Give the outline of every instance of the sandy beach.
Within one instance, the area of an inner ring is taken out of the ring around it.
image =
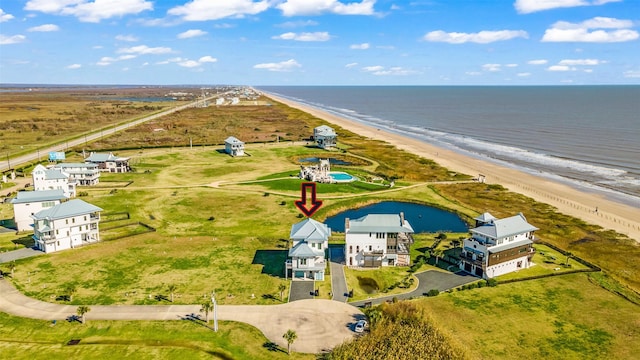
[[[265,94],[270,98],[313,115],[326,121],[368,138],[385,141],[401,149],[433,160],[450,170],[471,175],[476,177],[480,174],[484,174],[486,183],[499,184],[510,190],[554,206],[561,212],[584,220],[589,223],[596,224],[606,229],[611,229],[628,236],[640,243],[640,209],[632,206],[615,202],[600,195],[582,191],[561,183],[513,169],[470,157],[411,138],[352,121],[272,94]]]

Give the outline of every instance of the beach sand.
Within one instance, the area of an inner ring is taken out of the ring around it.
[[[589,223],[596,224],[606,229],[611,229],[628,236],[640,243],[640,209],[635,207],[610,200],[601,195],[582,191],[561,183],[482,160],[474,158],[418,140],[352,121],[315,108],[311,107],[271,94],[264,94],[274,100],[305,112],[367,138],[385,141],[399,148],[420,156],[433,160],[449,170],[470,175],[474,177],[483,174],[487,183],[500,184],[511,191],[519,193],[555,207],[562,213],[579,218]],[[491,208],[478,210],[491,212]]]

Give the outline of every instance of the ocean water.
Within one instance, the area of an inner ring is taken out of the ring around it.
[[[640,86],[533,86],[529,87],[437,86],[384,86],[292,87],[260,87],[261,90],[321,109],[349,119],[406,135],[469,155],[554,179],[585,190],[605,194],[610,199],[640,207]]]

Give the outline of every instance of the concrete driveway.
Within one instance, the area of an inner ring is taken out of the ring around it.
[[[310,299],[314,299],[314,281],[310,280],[292,280],[291,282],[289,298],[289,302]]]
[[[348,292],[344,270],[345,261],[344,252],[344,246],[329,248],[330,254],[330,263],[332,287],[332,299],[335,301],[346,302],[348,298]]]
[[[218,305],[218,319],[243,322],[259,328],[268,340],[286,348],[286,341],[281,337],[287,330],[293,329],[299,337],[292,345],[292,350],[303,353],[318,353],[332,348],[354,337],[355,333],[351,329],[354,322],[363,317],[362,313],[357,307],[330,300],[302,300],[278,305]],[[186,318],[188,314],[199,313],[200,305],[90,305],[91,311],[85,315],[87,320],[178,320]],[[19,292],[8,279],[0,280],[0,311],[16,316],[47,320],[64,320],[71,315],[76,314],[77,305],[64,305],[48,303],[30,298]]]
[[[0,253],[0,263],[5,263],[20,259],[36,256],[44,255],[45,253],[39,250],[31,248],[21,248],[23,249],[14,250],[3,253]]]

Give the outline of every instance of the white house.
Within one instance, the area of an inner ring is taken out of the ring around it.
[[[244,145],[245,143],[236,138],[232,136],[229,136],[225,141],[225,152],[226,152],[232,156],[243,156],[244,154]]]
[[[38,164],[32,172],[32,178],[35,192],[36,191],[54,190],[58,189],[63,191],[66,197],[76,197],[76,182],[70,178],[69,174],[59,169],[47,169],[42,165]]]
[[[100,241],[98,225],[100,220],[100,212],[102,209],[79,199],[74,199],[43,210],[31,216],[34,221],[34,233],[33,238],[37,248],[47,253],[73,248]]]
[[[292,241],[292,247],[288,253],[289,258],[286,262],[285,267],[285,277],[288,277],[290,272],[292,279],[311,279],[320,281],[324,280],[324,274],[326,266],[325,253],[328,248],[328,240],[331,235],[331,229],[325,224],[309,218],[292,226],[290,234],[290,238]]]
[[[40,211],[57,205],[68,198],[61,189],[56,189],[54,190],[30,191],[22,191],[18,192],[16,197],[11,200],[14,212],[14,220],[17,227],[17,231],[31,231],[33,223],[32,215]]]
[[[69,175],[69,179],[76,182],[79,186],[88,186],[95,185],[99,183],[100,172],[97,164],[89,163],[60,163],[53,166],[53,169],[61,170],[63,172]]]
[[[399,214],[370,214],[358,219],[345,219],[345,255],[348,266],[357,267],[402,266],[410,266],[410,257],[409,250],[413,239],[411,235],[414,231],[410,224],[404,217],[404,212]]]
[[[97,164],[99,171],[105,172],[118,173],[130,172],[129,159],[131,158],[125,157],[118,157],[111,153],[101,153],[91,152],[89,156],[85,159],[85,163]]]
[[[325,149],[331,148],[336,146],[337,139],[337,135],[334,130],[334,129],[326,125],[321,125],[321,126],[314,128],[313,138],[315,141],[318,147]]]
[[[476,218],[476,227],[470,230],[472,235],[470,238],[464,240],[459,268],[467,272],[486,279],[491,278],[531,266],[531,260],[535,252],[533,247],[534,231],[539,229],[528,223],[523,213],[508,218],[498,219],[489,213],[485,213]]]

